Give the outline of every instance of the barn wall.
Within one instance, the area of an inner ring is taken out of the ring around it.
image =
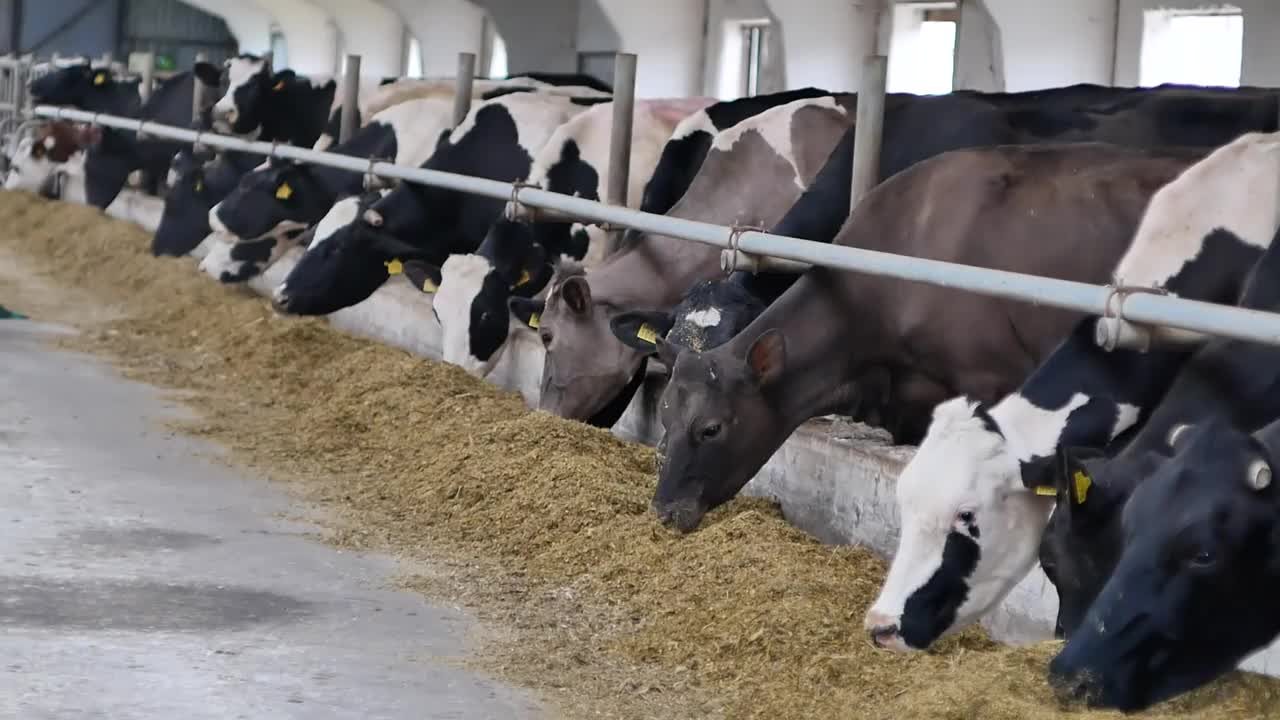
[[[870,51],[869,36],[858,7],[863,3],[849,0],[812,0],[802,3],[791,0],[768,0],[769,6],[781,23],[785,56],[786,86],[792,88],[815,86],[834,91],[856,91],[860,85],[862,60]]]
[[[328,11],[336,23],[336,52],[339,58],[348,53],[361,55],[361,73],[373,76],[399,76],[401,69],[404,49],[402,41],[404,25],[395,11],[369,0],[308,0],[313,4]]]
[[[955,64],[953,74],[953,85],[955,89],[967,89],[988,92],[1002,91],[1005,85],[1003,43],[1000,28],[983,0],[965,0],[960,7],[961,15],[957,31]]]
[[[62,2],[52,2],[32,0],[21,0],[21,24],[20,45],[24,51],[45,55],[55,52],[64,55],[87,55],[96,57],[109,52],[116,53],[119,39],[121,0],[66,0]]]
[[[983,0],[998,27],[999,49],[993,48],[994,38],[986,40],[962,34],[961,50],[964,88],[990,82],[993,77],[982,72],[982,64],[992,55],[1002,56],[1005,90],[1013,92],[1080,83],[1111,84],[1112,48],[1115,24],[1115,0],[1074,0],[1068,3],[1049,0]]]
[[[254,0],[276,19],[287,44],[288,66],[302,74],[322,76],[332,76],[336,71],[335,61],[337,54],[337,26],[331,15],[321,8],[303,0]]]
[[[1143,11],[1149,9],[1191,9],[1226,4],[1240,8],[1244,16],[1243,56],[1241,83],[1249,85],[1280,86],[1280,42],[1275,41],[1280,35],[1280,5],[1272,0],[1233,0],[1228,3],[1206,2],[1202,0],[1121,0],[1116,78],[1119,85],[1136,85],[1140,79],[1140,63],[1143,29]]]
[[[638,62],[636,92],[638,97],[679,97],[702,94],[704,3],[687,0],[599,0],[602,10],[620,35],[622,51],[638,54]]]
[[[734,70],[741,62],[738,24],[744,21],[769,20],[771,24],[760,75],[758,93],[763,94],[786,90],[786,63],[781,22],[772,12],[766,0],[709,0],[708,7],[706,47],[703,74],[703,94],[723,99],[735,99],[738,95],[739,73]]]
[[[534,3],[527,0],[476,0],[477,4],[489,10],[506,45],[509,75],[532,71],[575,72],[577,65],[578,0],[540,0]]]
[[[237,42],[239,51],[261,55],[268,53],[270,49],[270,26],[275,20],[253,0],[182,0],[185,4],[222,18]]]
[[[385,4],[397,10],[420,46],[424,76],[430,77],[453,77],[456,73],[458,52],[480,53],[485,10],[466,0],[381,0]]]
[[[124,26],[124,34],[119,51],[122,60],[132,52],[151,52],[156,54],[158,64],[165,58],[173,62],[172,68],[182,70],[193,66],[197,52],[204,52],[210,61],[217,63],[236,53],[237,41],[221,18],[175,0],[128,0],[125,4],[127,11]]]

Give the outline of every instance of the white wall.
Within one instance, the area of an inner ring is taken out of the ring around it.
[[[1143,28],[1143,10],[1156,8],[1191,9],[1229,4],[1241,9],[1244,16],[1244,29],[1241,85],[1280,86],[1280,17],[1280,4],[1272,0],[1234,0],[1230,3],[1208,2],[1201,0],[1120,0],[1120,17],[1116,75],[1117,85],[1137,85],[1140,78],[1140,64]]]
[[[706,48],[703,66],[703,94],[723,99],[737,98],[740,85],[741,49],[740,23],[746,21],[769,20],[772,24],[762,59],[758,88],[760,94],[776,92],[786,89],[786,66],[783,37],[784,30],[778,18],[774,16],[766,0],[710,0],[708,7]]]
[[[786,60],[786,85],[790,88],[813,86],[837,92],[856,91],[861,84],[862,58],[871,53],[874,35],[867,26],[868,11],[876,5],[877,0],[808,0],[802,3],[795,0],[768,0],[769,6],[782,25],[783,43]],[[886,18],[884,22],[887,27],[891,22]]]
[[[336,58],[346,54],[357,54],[361,56],[361,74],[375,76],[396,76],[400,75],[404,49],[402,41],[404,25],[395,11],[370,0],[310,0],[311,3],[327,11],[337,24],[337,37]]]
[[[381,0],[385,4],[397,10],[413,35],[418,41],[421,49],[423,73],[426,77],[453,77],[456,73],[458,52],[480,53],[485,10],[466,0]]]
[[[983,0],[965,0],[961,3],[959,26],[957,30],[955,63],[953,81],[953,88],[992,92],[1001,91],[1005,87],[1004,58],[1002,34],[992,15]]]
[[[1114,32],[1115,0],[985,0],[986,5],[999,28],[1002,47],[1005,90],[1012,92],[1083,83],[1111,84],[1111,61]],[[970,46],[961,52],[972,51]]]
[[[620,36],[621,51],[638,54],[636,92],[638,97],[679,97],[702,94],[702,79],[704,3],[691,0],[600,0],[600,6]]]
[[[576,29],[578,25],[578,0],[477,0],[477,4],[487,9],[505,43],[509,74],[532,71],[575,72],[577,67]]]
[[[289,67],[302,74],[332,76],[335,71],[334,61],[337,55],[337,26],[327,10],[303,0],[255,0],[262,8],[275,18],[285,38],[287,45]]]

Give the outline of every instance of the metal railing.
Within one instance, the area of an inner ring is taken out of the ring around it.
[[[32,110],[35,116],[91,123],[178,141],[263,154],[515,202],[593,222],[623,226],[705,244],[841,270],[886,276],[1107,317],[1118,314],[1108,305],[1125,289],[809,241],[757,231],[744,231],[710,223],[653,214],[520,185],[272,143],[253,141],[133,119],[40,105]],[[1138,291],[1123,300],[1123,318],[1129,322],[1280,346],[1280,314]]]

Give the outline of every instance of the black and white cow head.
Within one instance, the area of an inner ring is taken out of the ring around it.
[[[392,276],[402,274],[406,263],[411,260],[432,260],[422,256],[421,251],[397,239],[382,226],[380,213],[372,207],[392,190],[378,190],[338,200],[316,226],[310,245],[286,278],[273,292],[273,305],[281,312],[298,315],[325,315],[356,304],[368,298]]]
[[[1118,564],[1079,627],[1049,666],[1050,681],[1061,695],[1124,711],[1136,711],[1202,685],[1235,668],[1242,659],[1271,642],[1280,631],[1280,488],[1272,483],[1280,424],[1274,423],[1252,436],[1217,418],[1198,424],[1175,439],[1175,455],[1136,488],[1121,515],[1123,543]]]
[[[620,341],[634,349],[658,356],[668,367],[675,354],[682,350],[701,352],[724,344],[747,327],[766,307],[766,301],[753,294],[740,282],[724,279],[698,281],[672,311],[623,311],[613,316],[610,321],[613,332]]]
[[[1024,484],[1020,460],[1010,451],[1004,434],[983,405],[969,398],[959,397],[940,404],[934,411],[932,422],[913,459],[898,477],[896,493],[901,515],[899,548],[877,599],[866,616],[865,624],[878,646],[899,650],[924,649],[954,630],[974,622],[991,609],[1032,569],[1054,498],[1038,495]]]
[[[513,321],[508,310],[508,300],[513,297],[532,297],[544,288],[551,277],[552,269],[541,245],[533,241],[525,224],[502,220],[495,224],[475,253],[450,255],[440,267],[419,260],[406,263],[403,271],[414,286],[433,295],[433,311],[442,329],[444,361],[458,365],[477,377],[486,377],[500,360],[510,334]]]
[[[274,75],[265,58],[245,54],[225,60],[224,69],[228,84],[227,92],[213,105],[212,116],[214,128],[220,131],[243,135],[251,134],[262,125],[264,106],[268,94],[283,87],[294,74],[287,70]],[[216,67],[208,63],[196,63],[195,70],[197,78],[206,85],[217,87],[221,85],[222,73]]]
[[[242,178],[235,189],[209,211],[209,224],[213,230],[247,241],[308,226],[322,218],[332,205],[332,194],[316,177],[311,167],[288,160],[274,159],[265,166],[261,166]]]

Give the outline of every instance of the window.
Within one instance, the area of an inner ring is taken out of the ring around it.
[[[1208,86],[1239,87],[1241,76],[1244,19],[1240,9],[1231,5],[1197,10],[1149,10],[1144,13],[1143,37],[1140,64],[1140,84],[1147,87],[1168,83]]]
[[[489,63],[488,74],[488,78],[505,78],[509,74],[507,52],[505,42],[500,35],[495,34],[493,38],[493,42],[491,58]]]
[[[894,13],[887,83],[887,91],[918,94],[943,94],[951,92],[953,88],[955,41],[959,11],[955,2],[931,2],[927,3],[899,3],[894,6]]]
[[[770,29],[768,21],[755,21],[740,24],[742,55],[739,94],[742,98],[759,94],[760,84],[760,78],[768,35]]]
[[[270,55],[273,68],[288,68],[287,48],[284,34],[278,28],[272,27],[270,35]]]
[[[405,57],[403,61],[403,76],[410,78],[420,78],[424,75],[422,63],[421,50],[421,46],[416,37],[411,34],[406,27],[404,44],[405,52]]]

